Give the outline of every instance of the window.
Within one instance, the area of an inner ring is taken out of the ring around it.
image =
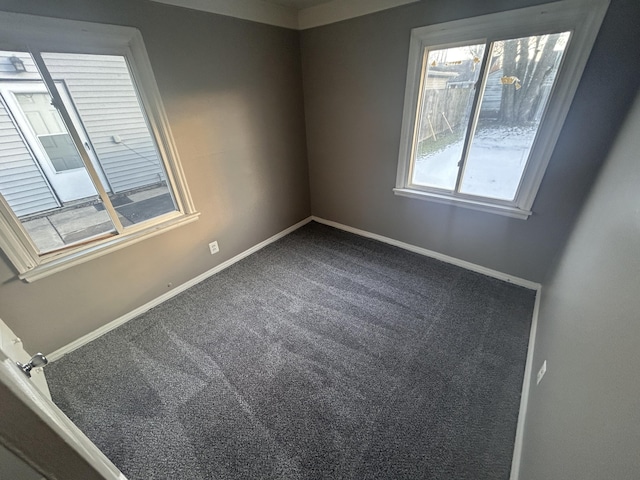
[[[132,28],[101,25],[3,13],[0,17],[0,246],[19,271],[21,278],[31,281],[196,219],[195,213],[174,146],[140,33]]]
[[[539,186],[608,4],[602,1],[575,2],[571,0],[420,28],[412,30],[396,188],[395,194],[451,204],[522,218],[528,218]]]

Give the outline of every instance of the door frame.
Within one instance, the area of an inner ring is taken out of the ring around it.
[[[54,403],[43,395],[28,379],[13,360],[0,349],[0,404],[4,408],[0,417],[0,444],[6,448],[47,479],[84,480],[127,480],[118,469]]]

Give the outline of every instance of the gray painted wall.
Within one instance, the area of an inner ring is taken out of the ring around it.
[[[199,221],[32,284],[20,283],[8,261],[0,258],[0,315],[23,339],[28,350],[51,351],[166,292],[168,282],[179,285],[310,214],[307,177],[310,173],[314,214],[538,281],[552,268],[554,254],[564,245],[581,205],[638,89],[640,61],[632,46],[639,42],[640,3],[635,0],[613,0],[534,208],[535,217],[522,221],[393,196],[410,28],[417,26],[536,3],[532,1],[457,1],[431,0],[301,33],[310,171],[306,165],[298,34],[283,29],[141,1],[122,0],[1,1],[0,9],[136,26],[143,33],[194,199],[203,216]],[[550,367],[541,385],[531,389],[521,479],[632,479],[640,468],[637,455],[640,392],[637,381],[640,302],[638,297],[640,219],[638,211],[640,105],[636,105],[555,273],[545,282],[534,370],[547,358]],[[205,245],[216,238],[222,252],[212,258]]]
[[[547,373],[539,385],[532,384],[526,421],[521,480],[556,479],[570,480],[637,479],[640,471],[640,385],[638,374],[640,367],[640,313],[640,189],[640,94],[634,108],[619,137],[551,278],[544,283],[535,350],[534,372],[546,358],[548,362]]]
[[[310,215],[301,75],[299,36],[295,31],[139,0],[35,0],[28,2],[12,0],[0,2],[1,10],[133,26],[141,30],[196,207],[201,213],[200,220],[31,284],[20,282],[9,262],[0,256],[0,316],[23,340],[28,351],[50,352],[165,293],[170,282],[176,287]],[[211,257],[207,243],[217,239],[222,252]]]
[[[312,209],[314,215],[396,239],[533,281],[542,281],[554,258],[565,242],[573,222],[629,106],[628,98],[634,94],[640,74],[640,57],[631,53],[630,32],[638,32],[638,0],[614,0],[606,17],[533,208],[534,215],[526,221],[394,195],[408,53],[411,28],[540,3],[526,0],[503,1],[499,0],[429,0],[302,32],[303,73]]]
[[[17,457],[11,452],[4,447],[0,445],[0,480],[44,480],[43,477],[23,461]]]

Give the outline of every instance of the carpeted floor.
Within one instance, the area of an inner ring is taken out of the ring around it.
[[[131,480],[268,479],[474,479],[508,479],[513,447],[534,296],[534,292],[313,222],[46,368],[53,399]]]

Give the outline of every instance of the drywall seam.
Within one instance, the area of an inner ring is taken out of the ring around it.
[[[170,291],[156,298],[97,329],[79,338],[47,355],[50,362],[56,361],[65,355],[83,346],[149,310],[210,277],[285,236],[303,226],[311,221],[311,217],[308,217],[303,220],[280,232],[235,256],[190,280],[176,287]]]

